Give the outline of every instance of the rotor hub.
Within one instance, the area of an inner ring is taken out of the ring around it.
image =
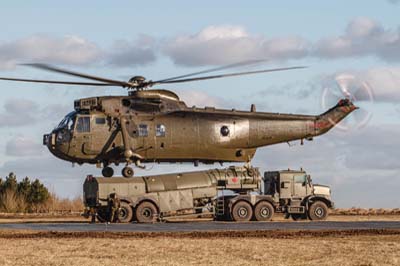
[[[140,89],[146,87],[146,78],[142,76],[133,76],[133,77],[129,79],[129,84],[131,84],[131,88],[136,88]]]

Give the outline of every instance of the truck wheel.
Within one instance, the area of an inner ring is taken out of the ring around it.
[[[259,221],[269,221],[271,220],[273,215],[274,215],[274,209],[272,205],[269,202],[265,201],[260,201],[256,206],[254,210],[254,215],[256,220]]]
[[[141,203],[136,207],[136,218],[138,223],[152,223],[154,218],[157,214],[158,213],[157,208],[153,203],[146,201],[145,201]]]
[[[126,202],[121,202],[121,204],[118,213],[118,220],[122,223],[127,223],[131,222],[131,221],[133,217],[133,211],[131,206]]]
[[[316,220],[316,221],[320,220],[324,220],[327,218],[328,214],[328,208],[326,204],[324,202],[320,201],[315,201],[310,207],[308,211],[308,215],[311,221],[312,220]]]
[[[253,215],[253,211],[251,205],[248,203],[244,201],[238,201],[234,206],[231,212],[232,219],[235,221],[241,222],[250,221]]]

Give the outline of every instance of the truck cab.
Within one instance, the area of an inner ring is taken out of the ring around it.
[[[217,219],[227,219],[237,221],[247,221],[251,220],[264,221],[271,220],[274,212],[284,213],[286,218],[290,217],[294,220],[306,219],[315,220],[325,220],[328,215],[328,209],[333,208],[334,204],[331,198],[331,192],[329,187],[321,185],[314,185],[310,176],[304,170],[288,170],[264,172],[263,183],[262,188],[258,195],[236,195],[220,198],[216,201],[219,202],[216,209]],[[223,206],[223,210],[218,206]]]

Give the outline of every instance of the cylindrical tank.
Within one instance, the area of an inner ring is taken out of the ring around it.
[[[260,188],[261,178],[258,168],[232,167],[222,169],[216,169],[200,171],[168,174],[142,177],[146,184],[147,192],[155,192],[184,189],[206,187],[214,187],[218,186],[226,189],[233,190],[240,189],[255,190]]]
[[[106,200],[111,193],[116,193],[121,196],[126,197],[132,197],[145,195],[147,193],[154,193],[166,191],[192,189],[194,190],[204,188],[216,188],[232,190],[239,190],[242,192],[245,190],[260,190],[261,178],[258,168],[230,167],[229,168],[177,173],[128,178],[118,177],[109,178],[88,176],[85,181],[83,186],[84,190],[84,202],[86,206],[94,206],[102,200]]]

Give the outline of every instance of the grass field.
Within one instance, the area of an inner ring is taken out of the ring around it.
[[[322,234],[315,233],[311,234],[294,232],[288,234],[276,232],[257,237],[235,236],[235,233],[223,236],[215,236],[211,233],[197,237],[193,235],[150,235],[152,236],[113,234],[108,235],[100,234],[77,234],[20,232],[0,231],[0,265],[91,265],[240,265],[385,265],[400,265],[400,231],[390,233],[374,232],[362,234]]]

